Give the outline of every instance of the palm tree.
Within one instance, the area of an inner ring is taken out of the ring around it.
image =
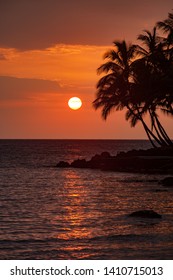
[[[127,46],[125,41],[120,42],[118,41],[114,41],[115,50],[111,50],[107,52],[103,57],[109,60],[98,68],[98,74],[106,73],[106,75],[102,77],[99,81],[97,85],[97,97],[93,103],[95,109],[102,107],[102,116],[105,120],[108,115],[113,109],[117,110],[121,110],[128,105],[128,94],[130,66],[134,51],[133,46]]]
[[[157,36],[156,27],[154,27],[152,32],[145,30],[143,34],[139,35],[138,38],[140,40],[145,44],[145,48],[138,45],[127,45],[125,41],[114,41],[114,49],[107,52],[103,57],[108,60],[98,68],[98,74],[107,74],[98,81],[97,88],[96,98],[93,103],[95,109],[102,108],[102,117],[106,120],[108,115],[114,110],[121,110],[126,109],[126,120],[130,121],[131,126],[135,126],[140,120],[153,147],[162,146],[170,146],[172,143],[161,123],[158,116],[158,109],[169,115],[173,115],[173,64],[169,56],[169,60],[165,48],[165,44],[161,38]],[[151,123],[151,127],[150,129],[144,120],[144,118],[148,114],[150,117]]]
[[[164,44],[165,52],[169,66],[168,64],[166,68],[167,70],[166,74],[167,78],[167,85],[169,93],[162,101],[162,106],[161,110],[165,113],[169,115],[173,116],[173,96],[172,92],[173,92],[172,88],[173,80],[173,13],[169,13],[168,16],[168,18],[166,20],[157,22],[157,24],[158,28],[162,30],[165,35],[166,33],[166,37],[164,37]]]
[[[126,107],[126,119],[130,120],[133,127],[139,120],[141,122],[152,145],[156,147],[155,143],[153,142],[152,137],[161,145],[161,143],[145,123],[141,109],[141,99],[134,99],[134,87],[133,74],[134,70],[133,66],[134,62],[134,58],[136,54],[136,45],[127,45],[125,41],[120,42],[115,40],[114,45],[115,49],[109,51],[105,54],[104,58],[109,60],[107,62],[101,65],[98,69],[98,74],[107,73],[99,81],[97,85],[97,89],[96,98],[93,103],[94,109],[102,108],[102,117],[106,120],[108,115],[114,110],[122,110]]]
[[[166,20],[157,22],[158,29],[159,27],[163,32],[167,34],[167,36],[164,40],[167,46],[167,50],[168,50],[173,47],[173,13],[169,13],[168,16],[168,18]]]
[[[162,38],[157,35],[155,26],[152,33],[147,30],[144,31],[144,34],[139,35],[138,38],[140,40],[145,44],[145,48],[138,46],[137,51],[142,57],[141,59],[137,60],[136,65],[139,67],[136,69],[136,73],[138,76],[141,65],[145,65],[148,69],[144,72],[149,74],[146,81],[147,89],[144,84],[141,88],[145,91],[144,98],[145,103],[144,107],[149,113],[151,119],[152,129],[154,129],[157,136],[162,145],[172,145],[172,142],[158,119],[158,115],[156,111],[160,108],[162,111],[166,111],[167,113],[171,113],[172,109],[172,103],[171,99],[173,91],[172,80],[172,64],[170,60],[167,56],[167,50],[165,51],[164,45]],[[169,98],[169,105],[168,102],[168,96]],[[141,62],[144,61],[144,64]]]

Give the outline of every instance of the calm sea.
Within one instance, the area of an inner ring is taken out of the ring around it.
[[[150,147],[149,141],[125,140],[0,140],[0,259],[109,259],[173,259],[173,190],[161,186],[157,183],[165,175],[153,175],[126,173],[106,172],[98,170],[80,169],[59,169],[54,166],[61,160],[71,161],[78,158],[91,158],[94,154],[107,151],[114,155],[118,152],[141,148],[146,149]],[[162,215],[162,219],[155,220],[143,219],[136,219],[128,217],[131,212],[143,209],[152,209]]]

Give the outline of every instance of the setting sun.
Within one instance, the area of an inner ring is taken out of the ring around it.
[[[149,280],[153,276],[166,280],[172,280],[173,248],[173,119],[173,61],[173,0],[118,1],[108,0],[64,0],[38,0],[34,1],[24,0],[0,0],[0,217],[0,271],[1,279],[8,279],[12,276],[42,276],[43,280],[48,276],[56,276],[63,280],[61,276],[66,275],[65,280],[72,280],[70,276],[87,279],[90,275],[93,280],[112,277],[143,279]]]
[[[77,110],[82,106],[82,102],[80,98],[77,97],[73,97],[69,99],[68,104],[69,107],[74,110]]]

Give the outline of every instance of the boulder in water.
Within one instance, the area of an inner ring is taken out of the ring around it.
[[[141,211],[136,211],[130,214],[129,217],[144,218],[162,218],[162,216],[156,212],[152,210],[139,210]]]
[[[171,187],[172,186],[173,188],[173,177],[167,177],[160,181],[160,183],[164,186]]]

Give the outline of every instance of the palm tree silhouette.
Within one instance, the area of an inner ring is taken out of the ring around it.
[[[102,117],[106,120],[108,115],[114,110],[126,110],[126,120],[130,121],[131,126],[135,126],[140,120],[153,147],[162,146],[170,146],[172,143],[161,123],[158,117],[158,111],[161,110],[165,113],[173,115],[173,107],[172,109],[173,99],[172,95],[173,91],[173,86],[172,82],[173,78],[173,65],[170,53],[168,56],[168,50],[165,46],[165,40],[157,35],[157,27],[154,27],[152,31],[144,30],[144,33],[139,35],[138,39],[144,43],[145,47],[142,47],[138,45],[129,45],[124,41],[114,41],[114,48],[106,53],[103,58],[108,60],[98,68],[98,74],[107,74],[98,81],[97,88],[96,98],[93,103],[95,109],[102,108]],[[150,129],[144,120],[145,115],[150,115],[151,125]]]
[[[149,113],[151,120],[152,130],[154,130],[161,145],[172,145],[172,142],[161,124],[158,117],[157,111],[160,109],[163,111],[169,111],[168,108],[170,109],[168,105],[165,101],[165,97],[169,96],[170,90],[170,86],[172,83],[170,75],[170,69],[172,68],[172,64],[167,58],[167,52],[164,48],[165,44],[161,37],[157,36],[156,27],[154,27],[152,32],[145,30],[144,33],[139,35],[138,38],[140,40],[145,44],[145,49],[137,45],[137,51],[143,58],[137,60],[135,64],[136,68],[136,72],[135,74],[139,75],[140,69],[143,64],[144,71],[143,72],[144,75],[141,81],[141,91],[144,91],[144,100],[143,100],[145,104],[143,108]],[[173,86],[172,91],[173,93]]]
[[[102,117],[107,120],[107,117],[113,109],[117,110],[121,110],[128,105],[129,93],[129,79],[131,60],[133,57],[134,50],[133,46],[127,46],[125,41],[120,42],[118,41],[114,41],[115,50],[111,50],[107,52],[103,57],[109,60],[98,68],[98,74],[106,73],[106,75],[102,77],[99,81],[97,85],[97,97],[93,103],[95,109],[102,107]]]
[[[168,83],[166,84],[172,85],[173,75],[173,13],[169,13],[168,16],[168,18],[166,20],[157,22],[157,26],[162,30],[163,30],[164,34],[166,33],[167,36],[163,38],[164,46],[165,50],[164,51],[168,62],[170,64],[166,66],[167,72],[167,76],[171,82],[171,83],[166,82]],[[173,105],[172,107],[173,101],[173,95],[171,94],[169,94],[163,103],[165,107],[165,108],[161,109],[167,114],[173,115]]]
[[[130,120],[131,126],[135,126],[138,121],[141,121],[149,139],[154,147],[156,146],[152,140],[151,135],[160,145],[161,143],[148,127],[143,118],[140,107],[138,102],[134,102],[134,95],[132,94],[133,84],[134,86],[132,74],[134,59],[136,52],[136,45],[129,45],[124,41],[114,41],[114,45],[115,49],[108,51],[103,57],[109,60],[98,68],[98,74],[107,73],[99,81],[97,85],[97,91],[96,98],[93,103],[94,109],[102,108],[102,117],[106,120],[108,115],[114,110],[120,111],[126,108],[126,119]]]
[[[157,22],[158,29],[159,27],[163,32],[167,34],[167,36],[168,37],[164,38],[168,49],[172,46],[173,46],[173,13],[169,13],[168,16],[168,18],[166,20]]]

